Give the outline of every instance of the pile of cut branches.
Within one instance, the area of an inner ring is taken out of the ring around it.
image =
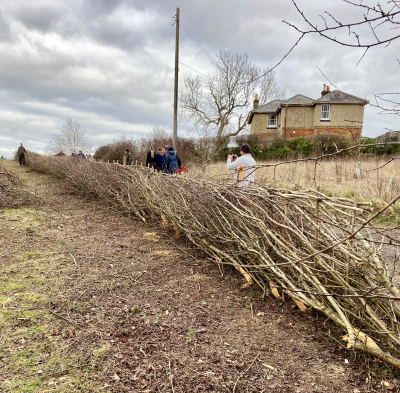
[[[396,257],[399,243],[387,229],[373,227],[373,219],[383,211],[371,214],[367,203],[355,205],[351,199],[329,197],[314,190],[297,191],[260,187],[249,188],[155,173],[146,168],[94,163],[68,158],[49,158],[47,163],[53,174],[64,180],[72,192],[98,201],[122,213],[134,214],[143,221],[156,220],[168,225],[210,256],[217,263],[233,265],[251,281],[255,281],[265,292],[275,296],[291,298],[302,311],[318,310],[344,330],[348,348],[376,357],[400,369],[400,334],[398,320],[400,316],[400,291],[392,281],[399,273],[389,269],[388,259],[384,255]],[[388,250],[389,246],[394,248],[392,255]]]
[[[17,175],[11,172],[7,171],[4,167],[0,166],[0,207],[4,207],[11,208],[19,207],[28,203],[31,199],[30,195],[26,191],[22,189],[20,180]]]

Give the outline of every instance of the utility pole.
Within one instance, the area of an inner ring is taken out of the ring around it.
[[[179,32],[180,14],[180,10],[181,9],[177,8],[176,13],[176,33],[175,56],[175,71],[174,94],[174,110],[173,133],[173,148],[176,152],[177,148],[177,127],[178,105],[178,85],[179,63]]]

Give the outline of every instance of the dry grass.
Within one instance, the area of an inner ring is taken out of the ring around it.
[[[356,178],[356,170],[359,161],[356,156],[351,157],[338,157],[328,160],[320,160],[315,170],[315,164],[311,161],[296,162],[275,167],[268,167],[257,169],[256,176],[256,182],[267,187],[280,187],[292,190],[316,189],[330,196],[350,198],[357,196],[359,201],[373,201],[373,206],[378,208],[398,195],[400,191],[400,161],[395,160],[387,165],[383,166],[391,158],[382,156],[370,157],[360,157],[361,178]],[[211,164],[205,168],[193,168],[187,175],[193,178],[210,178],[221,181],[231,181],[233,177],[233,171],[227,171],[225,162]],[[277,161],[257,162],[258,165],[275,165]],[[391,214],[400,212],[400,205],[396,205],[392,210]],[[373,170],[381,167],[381,169]]]

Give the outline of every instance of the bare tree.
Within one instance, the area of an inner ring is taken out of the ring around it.
[[[66,117],[65,124],[59,128],[57,132],[53,133],[49,141],[48,146],[48,151],[53,153],[62,150],[67,153],[76,153],[80,150],[87,150],[92,147],[85,131],[80,124],[74,121],[70,117]]]
[[[148,132],[148,136],[145,140],[152,141],[157,145],[163,146],[168,144],[172,144],[172,129],[169,127],[164,125],[160,126],[161,125],[156,125],[149,131]]]
[[[205,78],[197,77],[190,77],[185,79],[185,89],[180,98],[180,107],[184,120],[193,124],[195,129],[201,136],[206,137],[228,138],[237,135],[247,127],[249,119],[249,109],[253,102],[254,96],[258,92],[260,104],[272,99],[284,98],[286,88],[278,86],[273,72],[266,73],[267,71],[251,63],[247,54],[240,54],[229,51],[219,50],[217,58],[213,63],[216,69],[213,75],[209,75]],[[266,75],[260,78],[262,74]]]

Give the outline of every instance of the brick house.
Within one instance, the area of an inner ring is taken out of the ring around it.
[[[369,103],[367,100],[336,90],[330,91],[329,86],[323,85],[323,90],[320,98],[314,99],[298,94],[287,100],[274,100],[262,106],[258,106],[258,99],[257,94],[254,101],[254,108],[250,114],[249,124],[251,124],[251,134],[258,135],[268,138],[282,137],[286,139],[302,136],[312,136],[325,133],[329,134],[350,135],[349,127],[356,138],[361,138],[364,112],[364,106]]]

